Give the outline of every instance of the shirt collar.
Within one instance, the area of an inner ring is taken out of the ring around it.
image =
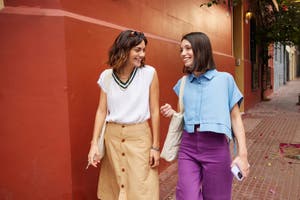
[[[205,73],[201,75],[198,77],[197,77],[193,74],[189,74],[188,78],[191,83],[194,79],[198,80],[202,78],[203,77],[204,77],[209,80],[211,80],[215,75],[216,77],[217,71],[216,69],[212,69],[210,70],[209,70]]]

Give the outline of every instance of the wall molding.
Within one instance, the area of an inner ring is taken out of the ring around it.
[[[98,19],[90,17],[59,9],[51,9],[35,7],[15,7],[7,6],[1,10],[0,14],[7,14],[26,15],[47,16],[62,17],[66,17],[74,19],[85,22],[90,23],[115,29],[123,31],[124,30],[131,29],[135,30],[134,28],[119,25],[105,21]],[[153,34],[144,32],[145,35],[149,38],[155,39],[179,45],[180,43],[181,42],[172,39]],[[213,51],[214,54],[221,55],[221,56],[233,58],[233,56],[228,54],[220,53],[222,52]],[[4,0],[0,0],[0,2],[2,1]]]

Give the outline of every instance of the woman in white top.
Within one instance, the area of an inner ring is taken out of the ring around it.
[[[101,89],[99,105],[96,113],[94,129],[90,150],[88,157],[89,164],[96,167],[100,161],[97,157],[98,152],[97,147],[97,143],[103,124],[106,123],[105,136],[105,144],[106,152],[104,157],[101,161],[101,166],[98,188],[98,198],[106,200],[124,199],[129,200],[141,199],[150,200],[159,200],[159,181],[157,167],[159,163],[160,152],[159,151],[159,84],[157,74],[154,68],[144,64],[145,58],[145,48],[147,44],[147,40],[143,33],[131,30],[127,30],[120,33],[114,42],[109,52],[109,57],[108,64],[113,69],[106,69],[101,73],[98,83]],[[150,118],[152,131],[147,123]]]

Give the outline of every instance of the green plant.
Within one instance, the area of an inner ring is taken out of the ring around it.
[[[241,2],[243,0],[212,0],[210,1],[206,2],[208,3],[203,3],[199,6],[201,7],[204,6],[210,7],[214,5],[223,4],[228,4],[229,8],[232,4],[234,6]]]
[[[270,43],[278,42],[289,45],[300,45],[300,1],[298,0],[247,0],[249,7],[250,11],[254,13],[254,17],[256,18],[257,26],[257,31],[256,35],[257,43],[267,47]],[[210,7],[214,5],[225,4],[229,7],[235,6],[244,1],[242,0],[210,0],[205,3],[201,3],[200,7],[205,6]]]
[[[268,53],[268,49],[269,45],[278,42],[284,45],[300,45],[300,0],[246,0],[249,6],[249,10],[253,13],[254,19],[256,22],[256,26],[255,39],[260,48],[259,58],[258,63],[260,65],[261,73],[261,96],[264,100],[264,92],[268,87],[268,83],[270,78],[268,75],[268,61],[271,57]],[[232,7],[244,2],[241,0],[212,0],[202,4],[201,3],[200,7],[204,6],[211,7],[212,5],[225,4],[229,7],[230,11]]]

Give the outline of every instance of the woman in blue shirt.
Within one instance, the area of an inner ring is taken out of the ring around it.
[[[183,96],[184,114],[184,128],[178,156],[178,180],[176,190],[176,200],[198,200],[202,199],[217,200],[231,200],[231,194],[233,176],[231,172],[231,167],[237,165],[240,169],[243,177],[247,177],[249,172],[249,165],[247,157],[247,153],[245,133],[239,109],[243,97],[236,84],[233,78],[229,73],[217,71],[214,63],[211,44],[207,35],[201,32],[193,32],[183,36],[181,43],[181,55],[184,65],[184,71],[187,75]],[[229,141],[235,137],[237,146],[237,154],[232,162],[229,145]],[[166,117],[171,117],[175,112],[169,104],[165,104],[161,109],[161,113]],[[174,90],[178,96],[181,80],[181,78],[174,87]]]

